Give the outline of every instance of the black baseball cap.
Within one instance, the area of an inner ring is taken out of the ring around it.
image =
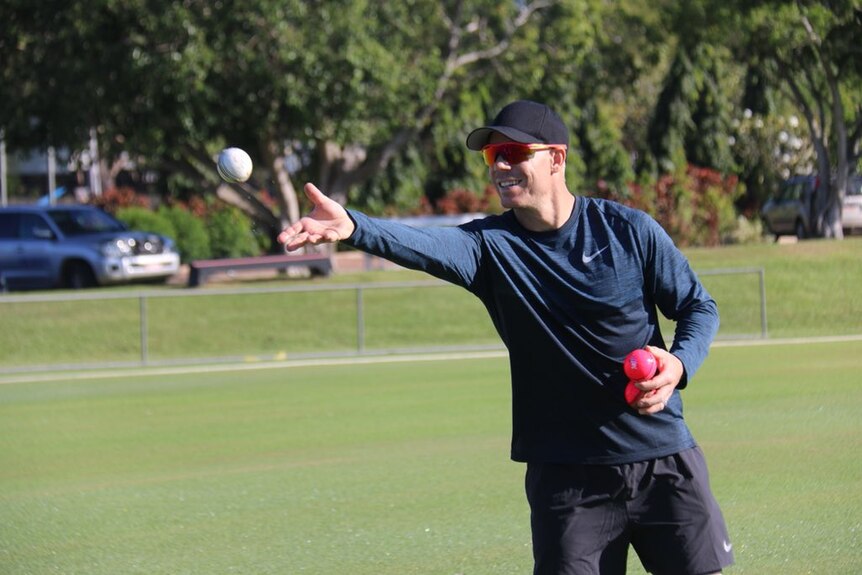
[[[472,131],[468,136],[466,142],[467,147],[472,150],[480,150],[487,145],[491,135],[495,132],[499,133],[516,142],[528,144],[554,144],[568,146],[569,141],[567,128],[560,117],[552,110],[547,105],[527,100],[519,100],[506,105],[494,119],[491,125],[478,128]]]

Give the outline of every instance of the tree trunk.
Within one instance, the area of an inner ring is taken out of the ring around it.
[[[277,197],[281,213],[281,224],[284,228],[291,223],[296,221],[300,218],[299,205],[299,201],[296,190],[287,168],[286,154],[283,152],[279,154],[274,154],[271,160],[272,169],[277,185],[279,193]],[[275,146],[274,142],[271,147]]]

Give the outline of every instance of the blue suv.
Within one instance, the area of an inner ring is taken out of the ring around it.
[[[180,264],[180,258],[172,240],[164,236],[147,232],[131,231],[121,222],[98,208],[80,205],[60,205],[56,206],[17,206],[0,208],[0,290],[64,287],[73,289],[138,281],[164,281],[177,272]]]

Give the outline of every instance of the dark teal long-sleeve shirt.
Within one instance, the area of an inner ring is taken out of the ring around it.
[[[511,212],[476,220],[457,227],[417,228],[349,212],[357,228],[345,243],[468,289],[483,302],[509,353],[512,390],[512,458],[517,461],[596,464],[618,464],[665,456],[696,445],[684,421],[680,393],[705,359],[718,327],[717,306],[663,229],[648,214],[608,201],[579,196],[569,221],[556,231],[535,233],[523,228]],[[625,403],[623,391],[627,381],[621,366],[626,353],[647,344],[665,347],[658,321],[658,312],[677,322],[671,350],[683,363],[685,375],[664,410],[654,415],[640,415]]]

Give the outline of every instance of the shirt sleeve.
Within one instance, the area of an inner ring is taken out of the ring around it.
[[[706,358],[719,326],[719,315],[716,303],[700,281],[687,260],[664,230],[649,217],[647,237],[645,275],[647,285],[651,287],[659,311],[676,324],[673,341],[669,351],[681,360],[685,371],[678,388],[684,388]]]
[[[479,271],[481,248],[478,232],[468,231],[461,227],[441,227],[417,228],[405,224],[370,217],[356,211],[348,210],[348,214],[356,225],[352,235],[343,242],[367,253],[381,257],[408,268],[423,271],[435,277],[472,290]]]

